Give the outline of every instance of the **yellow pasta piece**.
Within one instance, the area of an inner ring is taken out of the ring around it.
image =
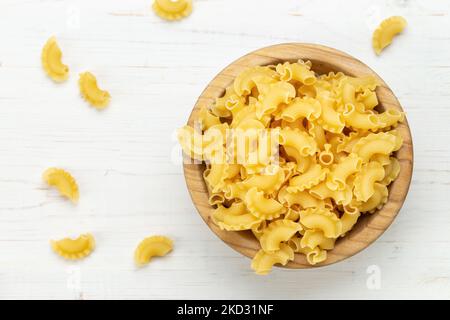
[[[164,19],[169,21],[182,19],[182,18],[186,17],[191,14],[192,10],[192,0],[154,0],[152,7],[155,13],[160,17]]]
[[[286,128],[281,130],[280,131],[280,144],[284,146],[291,147],[298,151],[300,156],[304,157],[315,154],[317,151],[317,144],[315,140],[310,136],[307,133],[296,130]]]
[[[290,220],[277,220],[270,223],[263,233],[260,239],[260,243],[262,248],[265,252],[273,252],[279,250],[282,243],[286,242],[302,229],[301,224],[297,223]]]
[[[235,93],[240,96],[245,96],[250,94],[254,88],[255,88],[259,85],[273,83],[277,80],[276,79],[277,75],[275,71],[268,67],[257,66],[248,68],[238,75],[235,79],[233,84]]]
[[[373,34],[372,41],[373,48],[378,56],[381,53],[383,49],[392,43],[394,36],[402,32],[407,25],[406,21],[403,17],[399,16],[393,16],[384,20],[383,20],[376,30],[375,30]]]
[[[313,187],[310,190],[311,195],[323,200],[330,198],[334,200],[337,204],[342,205],[346,205],[350,203],[352,199],[353,194],[350,186],[346,185],[345,189],[341,190],[331,190],[327,185],[325,181]]]
[[[344,118],[343,120],[343,115],[336,111],[334,107],[335,103],[335,100],[331,98],[330,94],[327,92],[322,92],[318,94],[317,98],[321,104],[322,108],[321,116],[319,122],[325,130],[335,133],[341,133],[345,126]]]
[[[344,213],[340,219],[342,226],[341,236],[344,236],[347,232],[351,230],[356,223],[360,215],[360,213],[359,212],[353,213],[344,212]]]
[[[49,77],[56,82],[62,82],[68,79],[69,73],[69,67],[62,63],[62,54],[61,50],[58,45],[55,37],[50,37],[42,49],[41,59],[42,65],[44,70]]]
[[[375,193],[374,186],[375,182],[381,181],[385,176],[385,171],[383,167],[378,162],[372,161],[363,166],[361,170],[356,176],[354,183],[354,192],[355,196],[358,201],[366,201]]]
[[[280,244],[280,250],[274,252],[268,253],[261,249],[257,253],[252,260],[251,267],[255,272],[256,274],[261,275],[267,275],[272,269],[273,265],[277,264],[286,265],[290,261],[294,260],[294,252],[291,247],[286,244]]]
[[[252,187],[247,193],[245,197],[245,203],[249,211],[255,216],[262,219],[268,220],[272,220],[279,217],[283,213],[285,212],[285,207],[277,201],[273,199],[264,197],[263,191],[258,191],[256,187]]]
[[[319,118],[321,113],[321,106],[319,102],[313,98],[307,97],[305,98],[296,98],[287,105],[282,111],[281,115],[281,119],[291,122],[293,122],[301,118],[305,118],[310,121],[313,121]]]
[[[97,109],[104,109],[109,103],[111,97],[109,92],[100,89],[97,84],[97,79],[92,73],[88,72],[80,73],[79,80],[79,84],[80,92],[83,98],[94,107]]]
[[[80,235],[77,239],[66,238],[59,240],[52,240],[50,241],[53,251],[62,257],[66,259],[72,260],[76,260],[81,259],[91,254],[95,247],[95,242],[94,238],[90,233]]]
[[[66,197],[72,201],[72,202],[77,203],[79,199],[79,191],[78,186],[75,180],[70,173],[62,169],[56,168],[48,168],[43,174],[43,179],[48,185],[56,187],[60,193],[62,195]]]
[[[261,223],[262,219],[258,218],[250,213],[243,202],[234,202],[229,208],[219,205],[217,209],[214,210],[211,216],[214,223],[219,226],[222,230],[235,231],[248,230]]]
[[[389,162],[385,167],[385,176],[383,180],[380,182],[384,184],[384,185],[388,185],[397,178],[400,172],[400,165],[398,159],[393,157],[389,157]]]
[[[370,130],[374,130],[385,125],[382,121],[382,117],[377,117],[374,113],[370,112],[358,112],[354,104],[350,103],[346,103],[344,107],[343,116],[345,120],[347,126],[357,129]]]
[[[394,151],[395,151],[399,143],[398,138],[394,135],[390,133],[381,132],[379,133],[372,133],[367,136],[360,139],[352,148],[352,152],[358,155],[362,159],[363,163],[367,163],[373,155],[378,154],[388,155]]]
[[[327,256],[327,251],[323,250],[318,247],[311,249],[307,247],[299,249],[299,252],[304,254],[309,264],[314,265],[315,265],[326,260]]]
[[[295,97],[296,93],[295,87],[288,82],[281,81],[268,84],[264,83],[257,86],[260,93],[259,100],[256,104],[256,114],[258,119],[261,119],[264,115],[269,115],[275,112],[280,104],[284,103],[285,104],[289,103],[291,99]]]
[[[324,150],[319,153],[318,158],[320,165],[327,167],[332,165],[334,161],[334,154],[332,150],[331,149],[331,144],[325,144],[324,146]]]
[[[290,192],[303,191],[303,190],[310,189],[314,186],[318,184],[325,179],[329,171],[327,168],[322,168],[320,164],[312,164],[306,172],[300,175],[293,177],[289,182],[289,186],[286,191]]]
[[[388,188],[384,185],[381,183],[375,183],[374,186],[374,192],[372,196],[365,202],[359,204],[358,209],[362,212],[366,212],[373,213],[376,209],[381,209],[388,199]]]
[[[324,249],[330,250],[334,248],[335,239],[333,238],[327,238],[321,230],[311,229],[310,230],[306,230],[304,234],[301,239],[300,244],[301,248],[308,248],[313,249],[317,247],[321,247],[319,248]]]
[[[253,187],[256,187],[261,190],[268,194],[278,190],[285,180],[285,174],[281,167],[275,166],[271,166],[267,173],[253,175],[247,179],[243,181],[243,185],[249,189]]]
[[[362,159],[358,156],[353,153],[348,156],[341,158],[338,164],[334,166],[328,177],[326,184],[329,189],[334,190],[344,190],[346,185],[347,178],[351,175],[361,170],[362,164]]]
[[[150,236],[141,241],[135,250],[134,256],[134,260],[137,266],[143,266],[149,263],[152,258],[156,256],[161,257],[166,255],[173,250],[173,241],[167,237],[163,236]]]
[[[283,64],[277,64],[276,70],[280,75],[280,79],[284,81],[288,81],[295,80],[309,86],[314,84],[316,82],[316,78],[314,72],[310,70],[311,66],[311,62],[304,62],[300,60],[296,63],[292,63],[286,62]]]
[[[325,237],[330,238],[337,238],[341,234],[342,230],[342,224],[339,218],[332,212],[324,208],[310,208],[300,212],[300,223],[306,228],[310,229],[314,229],[322,231]]]
[[[220,125],[221,123],[219,117],[218,117],[214,115],[205,107],[204,107],[200,109],[198,119],[200,121],[203,130],[206,130],[216,125]]]
[[[385,111],[376,115],[379,118],[380,128],[393,127],[395,127],[398,123],[403,121],[404,119],[404,113],[401,112],[395,109],[389,109]]]
[[[299,205],[300,207],[305,209],[308,208],[318,207],[322,205],[322,201],[313,196],[307,191],[302,191],[288,192],[288,186],[283,186],[278,193],[277,197],[279,202],[286,205],[290,207],[294,205]]]

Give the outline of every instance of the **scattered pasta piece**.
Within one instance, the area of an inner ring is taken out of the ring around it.
[[[209,194],[209,202],[213,207],[211,219],[222,231],[251,231],[262,247],[253,258],[251,267],[258,274],[268,274],[275,264],[285,265],[294,258],[294,254],[303,254],[309,264],[316,265],[326,261],[328,251],[333,250],[336,241],[350,232],[362,215],[375,213],[388,201],[389,185],[400,175],[401,167],[394,153],[402,147],[403,139],[394,128],[405,119],[403,113],[395,109],[380,110],[376,93],[378,82],[374,76],[350,77],[341,72],[318,75],[314,73],[311,62],[281,63],[276,66],[257,66],[248,68],[239,74],[221,97],[211,106],[198,110],[197,122],[180,130],[178,138],[185,154],[196,160],[203,160],[206,166],[203,175]]]
[[[135,251],[134,259],[137,266],[142,266],[148,264],[154,255],[159,257],[164,256],[170,252],[173,248],[173,241],[167,237],[161,236],[152,236],[146,238],[140,242]]]
[[[98,86],[96,78],[92,73],[88,72],[84,72],[79,75],[79,86],[82,97],[94,107],[98,109],[103,109],[107,106],[109,102],[111,97],[108,91],[101,90]]]
[[[178,20],[186,17],[191,14],[192,10],[192,0],[154,0],[152,7],[155,13],[160,17],[167,20]]]
[[[42,49],[41,60],[43,68],[46,73],[50,78],[56,82],[62,82],[68,79],[69,74],[69,70],[68,66],[62,63],[62,54],[61,50],[58,45],[55,37],[51,37],[46,43]]]
[[[80,235],[77,239],[66,238],[59,240],[51,240],[51,247],[57,254],[66,259],[72,260],[76,260],[81,259],[91,254],[95,247],[95,239],[90,233]]]
[[[43,174],[43,179],[48,185],[56,187],[60,193],[62,195],[66,197],[75,203],[78,202],[79,196],[79,191],[78,186],[75,179],[73,178],[71,174],[66,171],[62,169],[56,168],[48,168]]]
[[[406,20],[400,16],[393,16],[384,20],[383,20],[376,30],[374,31],[372,40],[372,44],[375,51],[377,55],[381,54],[382,50],[391,44],[394,37],[395,36],[403,31],[407,24]]]

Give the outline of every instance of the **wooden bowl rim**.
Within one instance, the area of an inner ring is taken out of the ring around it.
[[[377,90],[380,105],[384,108],[388,106],[403,111],[399,101],[381,77],[363,62],[344,52],[322,45],[303,43],[283,43],[258,49],[241,57],[230,64],[217,74],[204,90],[198,99],[189,117],[188,124],[192,124],[196,116],[196,112],[204,105],[208,106],[224,93],[225,89],[243,69],[250,66],[275,64],[279,62],[298,60],[311,60],[315,71],[319,68],[327,68],[331,71],[342,71],[347,74],[355,76],[373,75],[382,83]],[[370,215],[366,215],[360,218],[355,226],[345,237],[338,239],[335,248],[329,251],[327,260],[314,266],[308,264],[304,255],[296,254],[294,260],[288,263],[287,268],[315,268],[330,265],[350,257],[366,248],[382,235],[391,224],[400,210],[406,198],[412,177],[413,165],[413,151],[412,138],[408,123],[405,116],[405,121],[396,128],[404,138],[404,144],[397,154],[401,169],[399,176],[389,187],[389,199],[382,209]],[[252,258],[260,248],[259,243],[249,232],[233,232],[220,230],[211,220],[210,215],[213,209],[208,202],[208,192],[202,174],[204,169],[204,165],[184,163],[183,170],[188,190],[193,202],[201,217],[213,232],[230,247],[247,257]]]

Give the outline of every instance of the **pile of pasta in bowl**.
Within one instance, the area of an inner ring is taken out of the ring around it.
[[[404,118],[404,114],[396,109],[379,110],[375,89],[379,85],[373,76],[352,77],[339,72],[319,75],[314,72],[310,62],[284,62],[277,65],[249,67],[235,78],[224,94],[210,106],[198,110],[197,121],[191,126],[185,126],[179,130],[178,137],[184,152],[192,162],[207,164],[203,176],[209,192],[209,204],[214,207],[211,218],[220,229],[232,232],[248,230],[258,239],[261,248],[253,258],[251,267],[258,274],[268,274],[275,264],[285,265],[294,259],[295,253],[304,254],[309,264],[315,265],[327,260],[327,251],[332,250],[337,239],[346,235],[363,214],[373,214],[385,204],[388,198],[388,187],[398,176],[401,167],[394,153],[401,148],[403,140],[395,128]]]

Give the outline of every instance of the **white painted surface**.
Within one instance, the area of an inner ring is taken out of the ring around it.
[[[450,298],[450,145],[450,23],[449,1],[382,1],[194,0],[194,12],[189,18],[177,23],[165,23],[152,13],[150,0],[57,1],[0,0],[0,298],[128,299],[175,298],[370,298]],[[238,57],[257,48],[282,42],[314,42],[338,48],[366,62],[391,86],[406,110],[414,138],[415,156],[414,176],[407,202],[395,222],[377,242],[363,252],[345,261],[329,267],[306,271],[276,270],[268,277],[255,277],[249,266],[250,262],[226,246],[210,232],[197,213],[188,196],[180,164],[172,163],[173,131],[184,123],[198,95],[217,72]],[[76,263],[65,262],[52,253],[48,244],[49,239],[86,232],[95,233],[98,247],[91,257]],[[175,252],[139,271],[133,265],[132,254],[137,243],[145,236],[158,233],[167,234],[175,239]],[[50,35],[57,36],[71,70],[70,81],[56,86],[45,76],[40,65],[40,50]],[[81,190],[80,205],[73,206],[43,184],[40,175],[48,166],[60,166],[69,169],[78,180]],[[377,22],[393,14],[400,14],[410,22],[407,31],[378,59],[371,47],[371,33]],[[90,107],[78,96],[77,73],[89,69],[98,76],[100,85],[112,93],[112,103],[106,111],[100,113]],[[381,289],[366,286],[371,264],[378,266],[381,273]]]

